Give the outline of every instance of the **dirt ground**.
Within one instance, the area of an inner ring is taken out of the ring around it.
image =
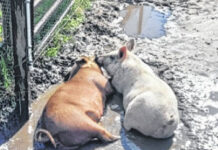
[[[83,55],[104,54],[113,50],[117,50],[121,45],[131,38],[125,34],[123,29],[120,25],[123,20],[119,12],[129,5],[146,5],[154,7],[155,10],[163,14],[169,14],[167,21],[164,25],[165,31],[165,35],[158,38],[139,38],[135,37],[137,45],[135,52],[144,62],[151,66],[156,73],[172,87],[178,98],[178,104],[181,120],[173,138],[162,140],[157,140],[147,137],[145,137],[134,131],[126,132],[122,127],[122,120],[124,113],[122,106],[122,96],[118,94],[114,95],[108,103],[106,113],[102,120],[104,126],[113,133],[121,135],[121,140],[110,144],[103,144],[99,142],[86,145],[79,149],[84,150],[148,150],[218,150],[218,0],[149,0],[145,2],[141,0],[132,1],[110,0],[101,1],[97,0],[92,3],[92,9],[86,12],[87,19],[76,32],[74,36],[75,44],[67,43],[56,58],[40,58],[34,65],[34,70],[31,74],[32,93],[33,99],[37,98],[42,93],[50,86],[60,82],[70,69],[75,59]],[[42,145],[37,145],[34,149],[50,149]],[[7,144],[0,146],[0,149],[7,149]]]

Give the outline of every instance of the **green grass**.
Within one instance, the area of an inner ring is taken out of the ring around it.
[[[1,23],[0,25],[0,43],[4,42],[3,41],[3,28]],[[2,11],[0,9],[0,20],[2,20]],[[2,21],[1,22],[2,24]]]
[[[0,26],[0,34],[1,36],[3,32],[3,28],[1,24]]]
[[[11,82],[9,78],[9,74],[5,60],[2,55],[1,57],[0,64],[1,72],[3,79],[3,84],[6,89],[10,89],[9,88],[11,84]]]
[[[1,80],[0,82],[2,82],[1,84],[3,83],[4,88],[7,90],[10,88],[11,84],[10,76],[8,68],[8,64],[6,63],[8,59],[8,58],[3,56],[2,47],[0,50],[0,72]],[[4,42],[3,41],[3,27],[1,23],[0,25],[0,43]],[[2,24],[2,12],[0,9],[0,18]]]
[[[2,19],[2,10],[0,10],[0,19]]]
[[[0,43],[4,42],[3,41],[3,28],[1,24],[0,25]]]
[[[63,12],[67,7],[69,4],[71,0],[64,0],[58,7],[57,9],[52,15],[42,28],[40,32],[35,35],[34,36],[35,45],[38,45],[45,36],[54,25],[55,23],[59,18]]]
[[[49,57],[56,57],[59,51],[63,45],[71,40],[72,40],[72,35],[73,33],[85,19],[85,15],[84,12],[85,10],[90,8],[91,4],[90,0],[75,0],[73,7],[70,9],[69,13],[65,16],[63,20],[60,24],[59,27],[59,31],[54,34],[53,41],[49,44],[45,55]]]
[[[38,5],[34,11],[34,24],[37,24],[47,11],[55,1],[56,0],[43,0],[39,5],[39,7]]]

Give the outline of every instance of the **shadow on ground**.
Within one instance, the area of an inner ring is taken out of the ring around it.
[[[172,138],[161,140],[159,140],[144,136],[138,132],[134,130],[129,131],[131,132],[126,132],[122,125],[124,115],[124,111],[122,105],[122,96],[118,94],[115,94],[108,102],[106,106],[106,110],[105,115],[102,119],[102,123],[104,127],[114,134],[116,135],[120,135],[121,139],[113,143],[105,144],[103,144],[100,142],[86,144],[86,145],[80,148],[82,150],[112,150],[110,149],[117,150],[168,150],[171,148],[172,144]]]
[[[18,132],[21,127],[22,129],[22,127],[24,123],[19,123],[17,114],[18,113],[14,112],[12,113],[8,116],[8,120],[7,123],[3,124],[2,123],[2,128],[0,130],[0,146],[7,142],[9,142],[7,141],[17,133],[15,132]]]
[[[122,107],[122,96],[118,94],[114,94],[109,100],[106,105],[105,114],[102,118],[101,123],[108,131],[115,135],[120,135],[121,139],[115,142],[111,143],[103,143],[100,141],[92,141],[83,146],[78,149],[83,150],[147,150],[145,149],[152,150],[169,150],[172,145],[172,138],[161,140],[157,140],[152,138],[146,137],[135,131],[126,132],[124,128],[122,128],[122,124],[124,115],[124,111]],[[14,136],[10,140],[7,144],[8,149],[19,150],[23,149],[46,150],[52,150],[54,149],[51,144],[46,144],[35,142],[33,136],[37,126],[40,125],[40,118],[44,107],[46,103],[45,96],[42,95],[36,102],[31,105],[32,114],[30,118]]]

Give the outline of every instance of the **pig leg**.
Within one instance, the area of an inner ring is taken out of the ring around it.
[[[117,140],[121,138],[118,136],[113,135],[107,131],[107,130],[102,127],[98,125],[99,126],[98,129],[98,138],[104,142],[112,142]]]
[[[124,128],[128,131],[132,129],[135,129],[140,131],[144,129],[144,127],[146,127],[148,123],[149,117],[146,116],[151,116],[150,119],[151,121],[154,114],[151,114],[151,110],[150,109],[146,109],[145,103],[143,97],[142,98],[138,97],[138,98],[132,100],[127,107],[126,110],[124,118],[124,123],[123,121]]]
[[[97,134],[97,138],[104,142],[112,142],[117,140],[121,137],[113,135],[100,125],[93,121],[92,120],[91,126],[92,126],[95,133],[96,136]]]

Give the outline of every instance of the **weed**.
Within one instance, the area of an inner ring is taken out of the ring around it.
[[[3,30],[2,23],[0,23],[0,43],[2,43],[3,39]],[[0,9],[0,20],[2,20],[2,11]]]
[[[60,30],[54,34],[53,41],[49,45],[46,52],[46,56],[52,57],[57,56],[59,49],[61,49],[62,45],[72,40],[72,34],[79,26],[85,19],[85,15],[84,12],[85,10],[90,8],[91,4],[90,0],[75,0],[73,7],[71,8],[69,12],[64,18],[62,22],[60,23],[59,28]]]
[[[34,24],[37,24],[44,15],[48,9],[55,1],[56,0],[43,0],[39,6],[37,6],[34,12]]]
[[[63,34],[59,33],[57,33],[52,44],[54,46],[49,45],[51,46],[47,49],[46,54],[46,56],[50,57],[54,57],[58,55],[57,54],[59,50],[63,44],[68,42],[68,41],[72,39],[72,38]]]
[[[2,11],[0,9],[0,19],[2,19]]]
[[[0,26],[0,43],[4,42],[3,41],[3,28],[1,24]]]
[[[59,46],[57,47],[52,47],[47,49],[46,56],[50,57],[54,57],[57,56],[58,51],[60,47]]]
[[[11,82],[9,78],[9,75],[6,63],[5,64],[5,60],[2,55],[1,58],[0,63],[1,73],[3,77],[3,82],[5,89],[9,89]]]

